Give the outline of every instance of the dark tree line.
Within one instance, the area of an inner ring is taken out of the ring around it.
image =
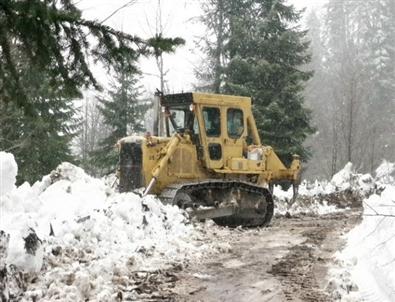
[[[138,37],[116,30],[97,21],[83,19],[80,11],[71,0],[9,0],[0,2],[0,149],[15,153],[19,168],[19,181],[27,181],[33,182],[56,167],[62,161],[74,159],[70,143],[78,132],[81,121],[77,119],[76,110],[73,101],[82,97],[81,90],[87,88],[102,90],[89,66],[89,62],[100,62],[110,73],[119,74],[120,70],[131,77],[139,73],[136,63],[140,55],[154,55],[172,50],[173,46],[182,44],[183,40],[179,38],[169,38],[158,36],[146,41]],[[103,102],[104,111],[107,105]],[[117,127],[112,120],[112,126]]]

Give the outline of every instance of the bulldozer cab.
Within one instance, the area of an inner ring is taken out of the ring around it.
[[[246,157],[247,138],[249,134],[254,133],[251,140],[255,144],[260,144],[251,110],[251,98],[219,95],[192,93],[179,94],[167,95],[162,97],[161,105],[165,108],[165,120],[167,136],[171,136],[175,133],[185,133],[190,135],[197,148],[198,157],[202,160],[206,168],[218,170],[225,169],[238,170],[242,170],[243,167],[234,167],[235,163],[240,166],[240,160]]]

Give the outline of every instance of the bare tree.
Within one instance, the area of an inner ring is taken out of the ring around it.
[[[339,169],[348,161],[352,161],[357,168],[366,172],[372,172],[382,158],[393,160],[395,155],[390,148],[395,145],[395,133],[391,126],[394,118],[395,68],[395,52],[393,48],[395,41],[395,5],[392,0],[370,1],[329,0],[323,18],[309,18],[310,36],[312,43],[314,76],[307,86],[306,97],[312,109],[318,133],[309,140],[314,156],[309,165],[308,173],[310,177],[324,176],[328,177]],[[328,171],[323,171],[322,167],[329,167]],[[317,28],[322,28],[322,31],[317,33]],[[323,24],[320,20],[326,20]]]
[[[80,109],[81,119],[81,128],[80,132],[75,141],[75,150],[80,161],[80,165],[88,172],[95,175],[97,171],[96,167],[95,167],[90,163],[92,152],[98,148],[98,143],[108,135],[109,130],[104,123],[102,114],[99,109],[99,105],[96,97],[88,94],[84,99],[82,105]]]

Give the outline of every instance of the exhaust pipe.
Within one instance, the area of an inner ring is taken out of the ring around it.
[[[155,184],[157,180],[155,177],[153,177],[150,182],[148,186],[146,188],[142,195],[142,197],[146,197],[144,196],[148,195],[152,188]]]
[[[160,124],[161,116],[160,118],[161,112],[161,107],[160,102],[161,94],[158,90],[155,94],[154,99],[154,111],[153,130],[153,135],[155,136],[159,136]]]

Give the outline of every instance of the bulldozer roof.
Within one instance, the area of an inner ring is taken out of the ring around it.
[[[243,105],[251,105],[251,98],[249,97],[236,96],[216,94],[202,93],[180,93],[178,94],[172,94],[164,95],[161,101],[162,106],[174,108],[175,107],[188,107],[192,104],[198,104],[223,105],[239,105],[242,101]]]

